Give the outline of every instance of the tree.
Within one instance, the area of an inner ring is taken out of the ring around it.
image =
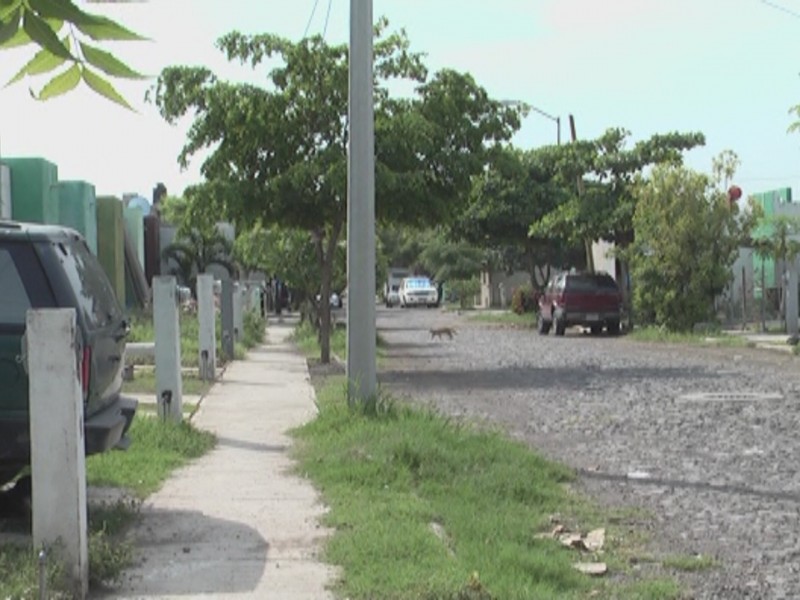
[[[333,264],[347,214],[348,80],[347,46],[327,44],[321,36],[294,42],[269,34],[248,36],[233,32],[217,42],[230,60],[240,60],[255,68],[268,59],[273,60],[266,87],[222,82],[205,68],[173,67],[163,70],[152,95],[163,117],[171,123],[189,113],[195,118],[179,160],[183,163],[201,148],[214,148],[200,169],[206,179],[203,209],[249,226],[255,223],[306,232],[313,245],[320,276],[319,291],[324,299],[330,296]],[[378,23],[374,48],[376,143],[376,213],[380,219],[416,223],[451,218],[469,189],[470,178],[484,166],[491,142],[507,139],[519,125],[518,110],[493,102],[471,77],[451,71],[436,72],[430,79],[419,55],[411,52],[404,32],[385,35],[386,21]],[[405,79],[418,84],[413,98],[392,99],[386,83],[391,79]],[[322,302],[321,361],[329,362],[330,309]]]
[[[0,0],[0,49],[11,48],[30,44],[39,46],[40,50],[25,64],[7,84],[19,82],[25,78],[48,74],[60,69],[37,93],[31,92],[34,97],[40,100],[47,100],[71,91],[82,81],[92,90],[110,100],[132,110],[131,106],[100,73],[116,78],[141,79],[145,77],[102,48],[92,44],[88,41],[133,41],[147,39],[106,17],[88,13],[77,7],[72,0]]]
[[[633,218],[635,239],[626,252],[626,257],[630,262],[633,284],[635,309],[643,320],[677,331],[691,330],[694,324],[711,318],[715,299],[726,287],[732,276],[731,270],[738,248],[748,236],[753,222],[751,211],[740,212],[737,206],[730,206],[726,193],[715,188],[707,176],[676,165],[662,165],[655,167],[649,179],[639,178],[631,190],[636,206]]]
[[[549,266],[566,267],[574,256],[568,241],[539,234],[530,235],[530,224],[538,221],[568,200],[569,193],[556,179],[556,154],[545,149],[524,152],[513,148],[506,148],[496,153],[488,169],[481,175],[475,178],[469,204],[457,220],[454,229],[455,233],[472,243],[493,252],[500,258],[499,262],[508,270],[522,269],[529,273],[532,287],[539,290],[549,278]],[[536,268],[544,268],[539,278],[536,274]]]

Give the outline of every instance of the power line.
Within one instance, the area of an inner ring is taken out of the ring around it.
[[[322,35],[323,39],[325,37],[328,25],[330,14],[331,12],[332,0],[328,0],[328,5]]]
[[[800,18],[800,13],[792,10],[786,7],[772,2],[768,0],[759,0],[764,4],[770,7],[783,12],[792,16],[796,18]]]
[[[303,38],[306,38],[309,30],[319,2],[319,0],[315,0],[311,13],[304,31]]]

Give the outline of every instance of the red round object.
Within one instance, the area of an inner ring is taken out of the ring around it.
[[[741,198],[742,194],[742,190],[739,186],[733,185],[728,189],[728,196],[731,201],[735,201]]]

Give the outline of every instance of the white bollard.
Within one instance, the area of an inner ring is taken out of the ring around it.
[[[794,335],[798,333],[798,274],[794,260],[789,266],[788,272],[785,303],[787,333]]]
[[[236,341],[242,341],[244,332],[243,330],[244,298],[244,286],[238,282],[234,284],[233,301],[233,314],[235,338]]]
[[[63,562],[73,597],[84,599],[88,591],[88,547],[86,483],[82,385],[79,378],[78,358],[83,349],[77,347],[75,309],[70,309],[28,310],[26,322],[27,360],[30,383],[29,388],[33,542],[35,550],[46,549]]]
[[[155,362],[158,415],[162,418],[178,422],[182,420],[182,383],[179,315],[176,281],[174,276],[159,276],[153,278],[153,315],[155,335]]]
[[[215,381],[216,367],[216,324],[213,289],[213,275],[207,274],[198,275],[197,284],[198,314],[199,328],[199,366],[200,378],[207,381]]]

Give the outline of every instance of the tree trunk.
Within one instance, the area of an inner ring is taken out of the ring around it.
[[[315,239],[318,260],[320,265],[321,285],[319,336],[320,350],[320,361],[324,364],[330,363],[331,311],[330,300],[333,263],[344,217],[337,217],[332,228],[326,245],[324,235],[317,235]]]

